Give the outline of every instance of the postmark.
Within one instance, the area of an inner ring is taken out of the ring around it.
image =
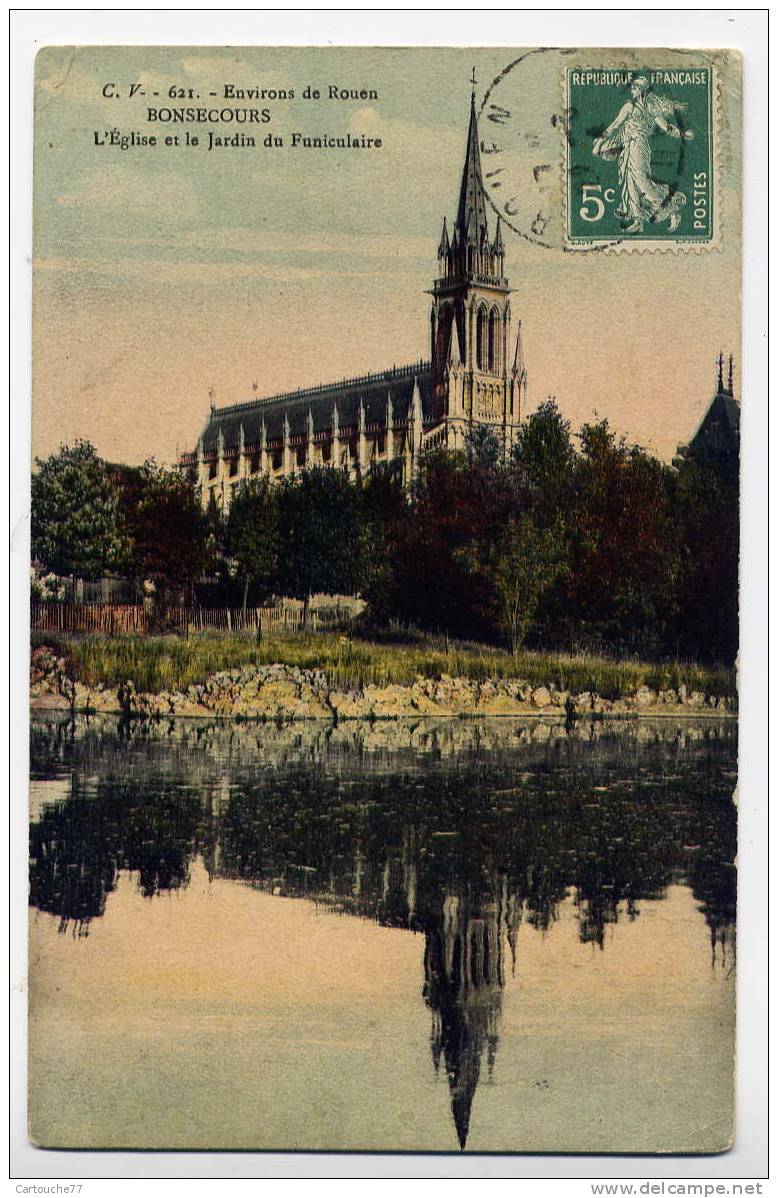
[[[714,236],[713,70],[711,66],[657,67],[648,64],[631,70],[606,67],[566,68],[566,99],[565,234],[572,245],[620,241],[710,243]]]
[[[540,48],[523,52],[508,63],[486,89],[478,116],[485,196],[506,227],[522,239],[543,248],[576,253],[705,250],[721,247],[722,203],[717,183],[719,146],[719,57],[728,51],[653,49]]]

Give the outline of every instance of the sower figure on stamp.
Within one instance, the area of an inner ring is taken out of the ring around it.
[[[675,231],[680,224],[681,210],[686,202],[685,194],[679,191],[671,192],[669,186],[654,179],[651,174],[650,137],[657,128],[671,137],[691,140],[695,134],[690,130],[682,131],[674,121],[676,113],[685,109],[685,105],[652,93],[646,76],[638,76],[630,84],[631,99],[625,103],[614,120],[593,144],[593,154],[607,160],[619,158],[619,179],[621,194],[617,215],[630,222],[625,231],[635,233],[641,232],[646,219],[656,222],[668,220],[670,231]]]

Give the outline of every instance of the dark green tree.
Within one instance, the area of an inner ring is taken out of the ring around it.
[[[554,400],[550,399],[542,403],[519,428],[513,451],[517,480],[536,516],[542,522],[557,525],[565,522],[566,510],[572,508],[576,463],[569,422],[564,420]]]
[[[563,555],[563,540],[559,530],[540,527],[529,513],[511,518],[494,540],[481,545],[478,566],[484,573],[491,591],[496,625],[506,636],[514,656],[518,652],[537,613],[540,602],[559,573]]]
[[[123,493],[123,506],[130,539],[130,571],[139,582],[148,579],[162,586],[189,590],[207,567],[209,558],[207,521],[192,484],[178,471],[165,468],[150,458],[125,485]]]
[[[702,462],[689,458],[680,468],[676,493],[678,521],[682,530],[683,570],[679,590],[680,608],[678,634],[679,647],[684,653],[714,661],[733,663],[738,646],[739,493],[737,482],[727,463],[720,469],[718,463]]]
[[[364,523],[358,491],[342,471],[329,468],[314,468],[285,481],[278,489],[278,522],[281,547],[280,586],[284,593],[303,600],[306,622],[310,598],[314,593],[353,594],[359,590],[362,579]]]
[[[409,506],[398,475],[388,470],[376,470],[368,475],[360,494],[363,518],[361,592],[368,606],[373,619],[385,623],[396,614],[397,605],[394,590],[397,579],[394,567],[398,542],[409,513]]]
[[[562,607],[568,614],[567,632],[571,639],[606,644],[618,651],[659,652],[672,638],[678,611],[678,590],[681,568],[680,540],[672,501],[675,479],[671,470],[647,452],[616,437],[606,421],[584,425],[581,431],[581,452],[575,472],[575,519],[571,529],[571,560],[566,575]]]
[[[279,555],[278,507],[275,494],[267,478],[245,480],[238,487],[233,496],[224,531],[225,550],[234,565],[235,577],[241,586],[243,610],[247,607],[249,592],[254,591],[258,598],[265,599],[277,586]]]
[[[32,504],[31,513],[32,559],[57,574],[94,580],[121,567],[128,546],[121,521],[119,490],[107,464],[99,458],[93,446],[87,441],[79,440],[72,446],[61,446],[59,450],[45,459],[37,459],[31,486]]]

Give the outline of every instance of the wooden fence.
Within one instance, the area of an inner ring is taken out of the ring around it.
[[[270,634],[303,630],[303,611],[301,607],[218,608],[172,607],[161,609],[137,605],[47,603],[32,601],[31,606],[31,630],[67,633],[98,633],[106,635],[174,633],[185,636],[192,632],[216,630],[239,634]],[[348,609],[335,608],[311,608],[308,613],[307,630],[316,631],[335,627],[352,616]]]

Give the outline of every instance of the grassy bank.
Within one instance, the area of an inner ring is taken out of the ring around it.
[[[86,684],[112,687],[129,680],[142,692],[176,691],[204,681],[210,674],[248,664],[283,663],[301,668],[324,670],[334,689],[355,690],[367,685],[412,684],[418,675],[435,679],[444,674],[478,680],[519,677],[534,685],[543,684],[575,692],[592,691],[609,700],[633,692],[643,683],[656,690],[686,686],[688,690],[732,697],[736,693],[735,670],[705,668],[689,663],[647,663],[634,660],[619,661],[591,655],[524,653],[517,656],[485,646],[452,644],[448,652],[437,643],[388,644],[321,633],[267,638],[258,646],[251,638],[212,634],[181,637],[59,637],[49,633],[34,634],[33,644],[48,644],[67,659],[74,677]]]

